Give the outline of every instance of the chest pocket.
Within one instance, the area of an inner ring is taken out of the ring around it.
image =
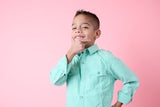
[[[87,87],[86,90],[87,88],[88,93],[92,93],[93,94],[94,92],[101,93],[100,91],[107,89],[108,86],[112,83],[111,78],[111,76],[107,69],[107,68],[101,60],[99,60],[101,59],[97,60],[94,62],[90,62],[90,65],[87,72],[88,72],[87,75],[86,83]]]
[[[98,60],[94,62],[91,62],[88,68],[90,70],[88,72],[90,76],[101,77],[103,77],[104,75],[104,77],[108,75],[106,67],[102,61],[100,60]]]
[[[101,81],[106,81],[108,75],[105,69],[105,67],[104,69],[102,65],[98,65],[96,64],[92,67],[88,68],[89,70],[87,72],[87,78],[86,83],[88,87],[89,85],[88,89],[96,89],[100,88],[101,84]]]

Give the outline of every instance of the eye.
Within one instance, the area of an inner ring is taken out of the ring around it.
[[[75,30],[76,28],[77,27],[73,27],[72,30]]]
[[[89,29],[88,28],[87,26],[85,26],[81,28],[85,29]]]

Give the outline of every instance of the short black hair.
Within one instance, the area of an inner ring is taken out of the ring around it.
[[[76,11],[76,13],[74,17],[78,16],[79,15],[85,15],[93,19],[93,20],[95,24],[95,29],[99,29],[100,27],[100,23],[99,19],[96,14],[93,13],[89,11],[86,11],[82,9],[83,10],[80,10]]]

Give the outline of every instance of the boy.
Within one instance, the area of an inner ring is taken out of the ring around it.
[[[122,90],[118,92],[118,99],[116,103],[112,107],[120,107],[124,104],[131,102],[133,94],[134,94],[139,84],[138,80],[134,73],[119,59],[112,54],[111,52],[100,49],[98,47],[95,43],[95,40],[100,37],[101,32],[99,28],[100,24],[98,17],[94,14],[90,12],[82,10],[78,10],[73,18],[72,29],[72,44],[70,48],[66,54],[59,62],[55,68],[51,71],[50,76],[52,82],[56,85],[63,85],[66,81],[67,89],[67,107],[111,107],[112,97],[113,95],[114,83],[117,79],[123,81],[123,86]]]

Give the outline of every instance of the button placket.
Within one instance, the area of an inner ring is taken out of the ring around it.
[[[80,95],[80,99],[83,106],[84,104],[84,96],[85,92],[84,94],[85,90],[85,79],[84,81],[85,73],[84,75],[85,71],[85,53],[82,54],[84,55],[82,55],[80,63],[81,65],[80,64],[81,70],[81,79],[82,77],[81,82],[81,88],[80,88],[81,90]]]

